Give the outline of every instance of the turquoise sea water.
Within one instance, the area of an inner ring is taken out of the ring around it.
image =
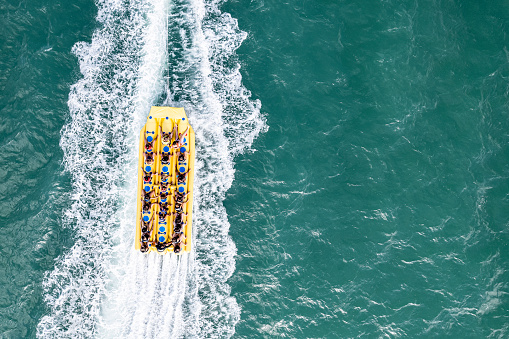
[[[1,195],[0,204],[0,337],[11,338],[153,338],[281,337],[286,338],[487,338],[508,337],[509,116],[509,6],[503,1],[251,1],[178,0],[82,1],[0,1],[0,137]],[[137,134],[152,104],[184,106],[197,134],[197,150],[194,253],[181,258],[142,255],[133,251]]]

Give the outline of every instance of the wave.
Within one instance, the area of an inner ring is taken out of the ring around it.
[[[125,1],[97,0],[99,28],[95,31],[90,43],[81,42],[74,45],[73,52],[78,58],[83,78],[71,87],[68,104],[71,116],[62,130],[61,145],[64,152],[64,168],[72,177],[72,206],[62,217],[64,225],[73,230],[75,244],[56,263],[54,269],[46,274],[44,285],[48,313],[41,319],[37,329],[37,337],[111,337],[120,333],[127,338],[171,336],[184,337],[223,337],[232,335],[240,316],[240,309],[226,282],[235,269],[235,245],[228,235],[229,225],[223,199],[234,178],[233,157],[250,147],[258,134],[266,128],[259,102],[250,99],[250,93],[243,87],[235,52],[247,35],[238,28],[236,20],[219,9],[221,2],[195,0],[170,2],[162,0],[129,2]],[[158,103],[185,107],[196,134],[195,202],[193,252],[186,257],[143,255],[133,250],[136,197],[137,138],[151,105]]]

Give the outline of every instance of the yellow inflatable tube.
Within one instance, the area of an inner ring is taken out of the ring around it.
[[[152,106],[145,125],[140,133],[138,172],[138,182],[135,245],[135,249],[144,253],[155,252],[160,254],[173,253],[180,254],[190,252],[192,243],[192,218],[195,148],[195,134],[190,124],[183,108],[163,107]]]

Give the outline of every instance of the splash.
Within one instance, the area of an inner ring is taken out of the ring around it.
[[[61,146],[64,152],[64,168],[71,174],[73,185],[72,206],[63,217],[63,224],[74,231],[75,243],[56,263],[54,270],[47,273],[44,285],[49,312],[40,321],[37,332],[38,337],[106,337],[119,336],[129,338],[169,336],[184,337],[223,337],[232,335],[240,316],[240,309],[226,281],[235,268],[234,256],[237,248],[227,234],[230,226],[222,201],[234,178],[233,157],[250,146],[256,137],[265,127],[259,103],[250,99],[250,93],[243,87],[235,52],[247,35],[238,29],[237,20],[219,10],[220,2],[195,0],[170,2],[162,0],[127,2],[106,0],[97,2],[99,27],[89,43],[80,42],[72,50],[78,58],[83,78],[72,86],[68,102],[70,117],[62,131]],[[157,103],[163,92],[167,93],[165,104],[185,107],[196,134],[195,202],[193,252],[189,255],[180,257],[139,254],[133,250],[133,240],[136,199],[137,138],[150,106]]]

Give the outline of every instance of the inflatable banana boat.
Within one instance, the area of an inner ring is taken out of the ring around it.
[[[153,106],[150,111],[147,121],[140,134],[138,173],[138,195],[135,240],[135,249],[145,253],[154,251],[160,254],[172,253],[181,254],[191,251],[193,190],[195,151],[195,135],[183,108],[163,107]]]

